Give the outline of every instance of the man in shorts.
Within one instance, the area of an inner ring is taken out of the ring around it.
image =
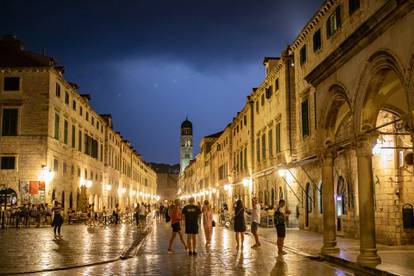
[[[261,246],[258,235],[258,228],[260,224],[260,217],[261,207],[256,197],[253,197],[252,200],[251,220],[251,231],[253,235],[255,240],[255,244],[251,247],[253,248],[256,248]]]
[[[171,238],[169,242],[168,253],[175,253],[172,249],[172,245],[177,233],[178,233],[181,241],[187,251],[187,247],[185,243],[181,229],[181,226],[180,226],[182,218],[181,203],[179,199],[176,199],[174,204],[171,205],[168,209],[168,216],[169,214],[172,230],[172,234]]]
[[[184,214],[185,224],[185,232],[187,235],[187,244],[189,248],[189,255],[197,255],[197,252],[195,251],[196,247],[196,236],[198,233],[198,224],[199,218],[202,212],[201,211],[200,207],[194,204],[195,200],[192,196],[189,200],[189,204],[184,207],[182,211],[183,216]]]

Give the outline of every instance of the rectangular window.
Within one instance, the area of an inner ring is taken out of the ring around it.
[[[20,78],[18,77],[5,77],[4,80],[3,90],[6,91],[19,91],[20,89]]]
[[[266,136],[264,133],[262,136],[262,160],[265,160],[266,158]]]
[[[91,124],[94,125],[95,123],[94,117],[91,117]]]
[[[301,105],[302,130],[302,137],[310,136],[309,135],[309,100],[307,99],[303,101]]]
[[[69,94],[66,90],[65,92],[65,104],[69,105],[69,101],[70,103],[69,98]]]
[[[76,110],[76,102],[74,99],[72,102],[72,107],[75,112]]]
[[[79,111],[80,116],[83,116],[83,108],[81,105]]]
[[[89,113],[87,111],[85,117],[86,115],[86,121],[89,121]]]
[[[278,91],[279,89],[279,79],[278,77],[275,81],[275,91]]]
[[[322,44],[321,37],[321,30],[319,29],[314,33],[313,38],[313,51],[316,52],[321,49]]]
[[[259,101],[256,101],[256,113],[259,113]]]
[[[76,129],[75,125],[72,125],[72,148],[75,148],[76,146],[76,131],[75,127]]]
[[[330,15],[327,21],[326,26],[327,37],[330,38],[341,26],[341,7],[342,6],[338,5],[334,13]]]
[[[100,126],[99,121],[98,122],[97,120],[96,125],[97,130],[99,130],[99,124]]]
[[[78,132],[78,149],[81,153],[82,151],[82,132],[80,129]]]
[[[60,118],[58,114],[55,114],[55,118],[54,133],[54,138],[58,140],[59,140],[59,135],[60,129],[59,131],[60,125]]]
[[[240,165],[240,171],[243,171],[244,170],[243,163],[243,151],[241,150],[239,154],[240,158],[240,162],[239,167]]]
[[[261,105],[263,106],[265,102],[265,96],[263,93],[261,96]]]
[[[53,168],[54,172],[58,172],[59,166],[58,160],[56,159],[54,159]]]
[[[244,167],[247,172],[248,167],[247,164],[247,146],[244,150]]]
[[[66,162],[63,162],[63,174],[66,174],[67,172],[67,166]]]
[[[247,117],[248,116],[244,115],[244,124],[246,127],[247,123]]]
[[[256,162],[260,162],[260,138],[257,138],[256,143],[256,160],[257,158]]]
[[[269,153],[269,158],[273,156],[273,139],[272,134],[273,136],[273,131],[271,128],[268,132],[268,143],[269,145],[268,144],[269,151],[268,149]]]
[[[270,99],[272,95],[273,88],[274,87],[270,86],[266,89],[266,98],[269,99]]]
[[[61,88],[59,84],[57,82],[56,84],[55,93],[56,97],[59,97],[60,99],[61,93]]]
[[[64,143],[67,144],[68,144],[68,124],[67,120],[64,120]]]
[[[280,153],[281,151],[281,124],[280,122],[276,124],[276,153]]]
[[[360,8],[360,0],[349,0],[349,15],[351,15]]]
[[[304,44],[300,50],[300,64],[302,65],[306,63],[307,58],[306,47],[306,43],[305,46]]]
[[[16,169],[16,157],[14,156],[2,156],[1,159],[1,170],[12,170]]]
[[[16,108],[6,108],[8,109],[3,109],[2,124],[2,136],[15,136],[17,135],[18,123],[18,109]]]

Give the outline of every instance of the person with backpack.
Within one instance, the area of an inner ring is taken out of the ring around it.
[[[234,223],[234,228],[236,240],[236,248],[238,251],[239,247],[242,251],[243,249],[244,237],[244,233],[246,230],[246,225],[244,215],[245,217],[245,208],[242,200],[238,199],[236,202],[235,210]]]
[[[279,202],[278,206],[275,211],[274,214],[274,221],[276,229],[277,235],[277,239],[278,255],[284,255],[288,253],[283,250],[285,235],[286,237],[286,221],[290,213],[290,212],[286,207],[286,203],[284,199],[280,199]]]
[[[174,204],[171,205],[168,209],[168,216],[170,219],[172,230],[172,235],[169,242],[168,253],[175,253],[172,249],[172,245],[177,233],[178,233],[182,244],[184,245],[185,249],[186,250],[187,250],[187,246],[184,240],[183,235],[181,229],[181,224],[182,216],[181,203],[179,199],[176,199]]]

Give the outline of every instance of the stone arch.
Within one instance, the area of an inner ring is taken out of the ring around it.
[[[402,113],[406,113],[409,109],[408,102],[408,95],[404,87],[405,81],[401,64],[395,56],[389,50],[381,50],[376,52],[367,60],[367,64],[362,72],[355,97],[353,100],[355,109],[354,125],[357,126],[357,131],[360,132],[371,128],[375,128],[377,117],[380,110],[386,108],[400,111],[407,110]]]
[[[326,146],[335,142],[336,141],[336,137],[343,121],[348,117],[346,116],[352,116],[352,108],[351,103],[349,99],[349,94],[346,89],[344,85],[340,83],[335,83],[329,87],[328,91],[327,91],[329,95],[322,105],[328,107],[322,111],[321,117],[319,123],[322,127],[319,138],[320,143]]]

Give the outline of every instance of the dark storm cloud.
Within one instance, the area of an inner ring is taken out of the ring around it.
[[[146,159],[153,161],[176,162],[178,157],[178,130],[181,120],[188,114],[194,125],[197,145],[201,136],[222,129],[242,107],[251,87],[258,85],[264,76],[261,62],[264,56],[275,56],[290,43],[322,2],[317,0],[265,1],[70,1],[17,1],[0,1],[0,25],[4,33],[15,34],[25,42],[26,48],[37,51],[44,49],[66,67],[66,77],[70,80],[79,83],[82,90],[92,94],[93,104],[99,112],[112,112],[116,126],[143,154]]]

